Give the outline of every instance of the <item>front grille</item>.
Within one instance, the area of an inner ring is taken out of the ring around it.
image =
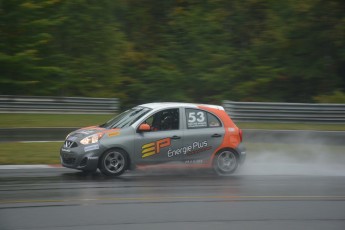
[[[73,165],[75,163],[76,159],[77,158],[71,157],[64,157],[63,155],[62,159],[65,164]]]
[[[75,142],[68,140],[67,139],[64,143],[64,147],[69,148],[73,148],[78,146],[79,145]]]
[[[84,159],[80,162],[80,166],[86,166],[87,164],[87,162],[88,158],[87,157],[83,158]]]

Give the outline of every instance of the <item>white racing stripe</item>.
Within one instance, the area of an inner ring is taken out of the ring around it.
[[[13,169],[38,169],[55,168],[59,168],[63,166],[59,165],[48,165],[41,164],[37,165],[0,165],[0,170]]]

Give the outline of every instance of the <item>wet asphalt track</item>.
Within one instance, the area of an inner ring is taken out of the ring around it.
[[[167,229],[214,229],[314,229],[338,229],[345,230],[345,173],[334,174],[328,171],[320,175],[300,173],[285,175],[281,171],[256,173],[263,165],[258,165],[249,170],[243,169],[236,175],[228,177],[218,177],[203,170],[188,169],[178,170],[164,170],[154,169],[129,172],[119,178],[107,178],[98,173],[92,174],[85,174],[72,170],[59,168],[55,169],[38,169],[0,170],[0,230],[17,229],[38,229],[59,230],[74,229],[78,230],[105,229]]]

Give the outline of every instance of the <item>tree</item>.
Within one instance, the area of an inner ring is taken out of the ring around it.
[[[54,62],[44,55],[50,52],[50,43],[52,39],[50,28],[60,23],[59,19],[49,15],[49,11],[54,8],[57,3],[53,1],[39,1],[36,3],[17,0],[13,1],[2,1],[0,7],[0,35],[0,59],[1,79],[0,90],[1,94],[35,94],[40,95],[49,93],[52,88],[50,87],[52,82],[48,80],[48,76],[57,76],[64,71],[51,63]]]
[[[274,0],[202,0],[157,1],[151,0],[107,0],[101,1],[79,0],[74,1],[58,0],[13,0],[1,2],[0,9],[0,94],[11,94],[110,97],[119,97],[126,106],[153,101],[179,101],[217,103],[224,99],[243,101],[264,101],[309,102],[317,100],[324,95],[339,95],[345,92],[345,18],[344,14],[345,4],[339,0],[278,1]]]

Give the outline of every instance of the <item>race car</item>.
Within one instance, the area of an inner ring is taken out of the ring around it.
[[[137,165],[146,165],[177,162],[211,168],[219,175],[230,175],[244,162],[246,155],[245,149],[242,143],[242,130],[235,125],[222,106],[185,103],[166,103],[153,103],[143,104],[130,109],[116,116],[102,125],[82,128],[68,134],[64,143],[60,150],[61,163],[64,167],[81,170],[87,172],[93,172],[98,169],[107,176],[119,176],[127,170],[135,169]]]

